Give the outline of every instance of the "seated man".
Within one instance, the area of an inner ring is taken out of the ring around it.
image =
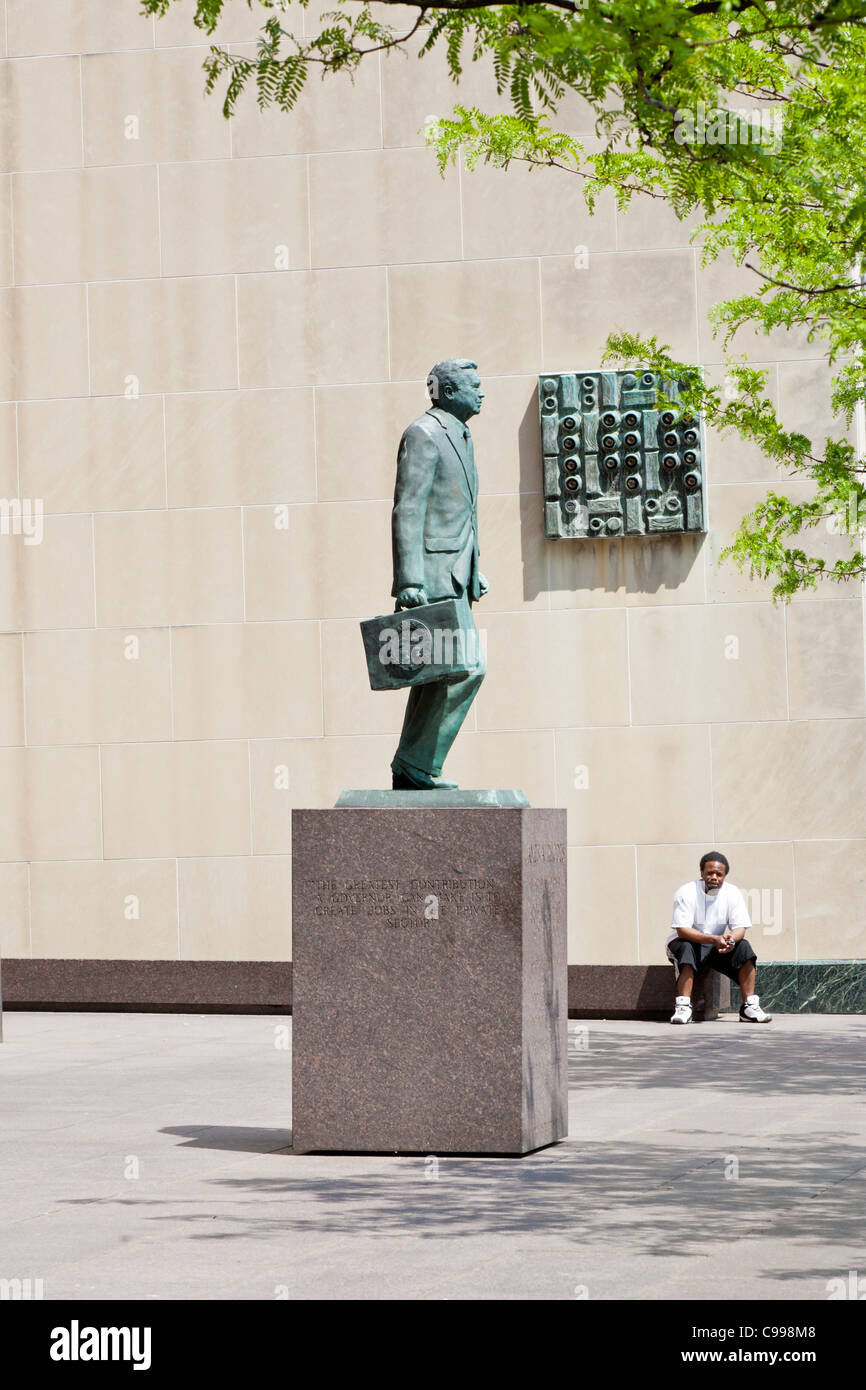
[[[740,1022],[762,1023],[771,1021],[771,1017],[761,1009],[758,995],[754,993],[757,956],[745,939],[745,932],[751,925],[743,896],[737,888],[725,881],[730,865],[724,854],[713,850],[704,854],[700,861],[700,879],[683,884],[675,896],[672,924],[666,947],[668,957],[678,969],[675,1011],[670,1021],[674,1024],[689,1024],[692,1020],[691,996],[695,973],[705,964],[737,981],[743,997],[739,1013]]]

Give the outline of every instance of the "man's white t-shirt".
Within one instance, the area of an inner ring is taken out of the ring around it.
[[[671,928],[666,943],[666,951],[670,958],[669,945],[677,936],[677,927],[693,927],[708,934],[722,935],[727,927],[749,929],[751,923],[743,896],[739,889],[725,881],[716,892],[706,893],[703,882],[699,879],[687,883],[680,887],[675,896]]]

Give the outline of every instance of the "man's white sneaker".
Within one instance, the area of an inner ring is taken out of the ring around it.
[[[675,998],[675,1011],[670,1020],[671,1024],[690,1024],[692,1021],[692,1010],[690,999],[685,996]]]
[[[746,998],[739,1011],[739,1021],[750,1023],[766,1023],[772,1021],[772,1015],[767,1014],[761,1007],[758,995],[753,995]]]

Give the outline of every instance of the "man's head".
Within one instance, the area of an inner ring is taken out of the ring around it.
[[[484,393],[481,389],[481,381],[477,369],[477,363],[469,359],[446,359],[434,366],[429,373],[426,384],[433,405],[445,410],[464,422],[479,412]]]
[[[729,862],[723,853],[713,850],[704,854],[700,861],[701,878],[707,891],[716,891],[721,885],[729,870]]]

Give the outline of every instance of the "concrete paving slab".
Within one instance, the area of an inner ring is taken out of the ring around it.
[[[866,1269],[866,1017],[782,1015],[768,1027],[749,1028],[729,1019],[677,1031],[656,1023],[594,1020],[570,1022],[570,1129],[567,1141],[519,1159],[370,1155],[295,1155],[291,1149],[289,1019],[241,1016],[13,1013],[6,1013],[6,1041],[0,1048],[0,1278],[42,1278],[46,1298],[260,1300],[280,1298],[340,1300],[717,1299],[720,1285],[740,1299],[826,1300],[828,1280]]]

